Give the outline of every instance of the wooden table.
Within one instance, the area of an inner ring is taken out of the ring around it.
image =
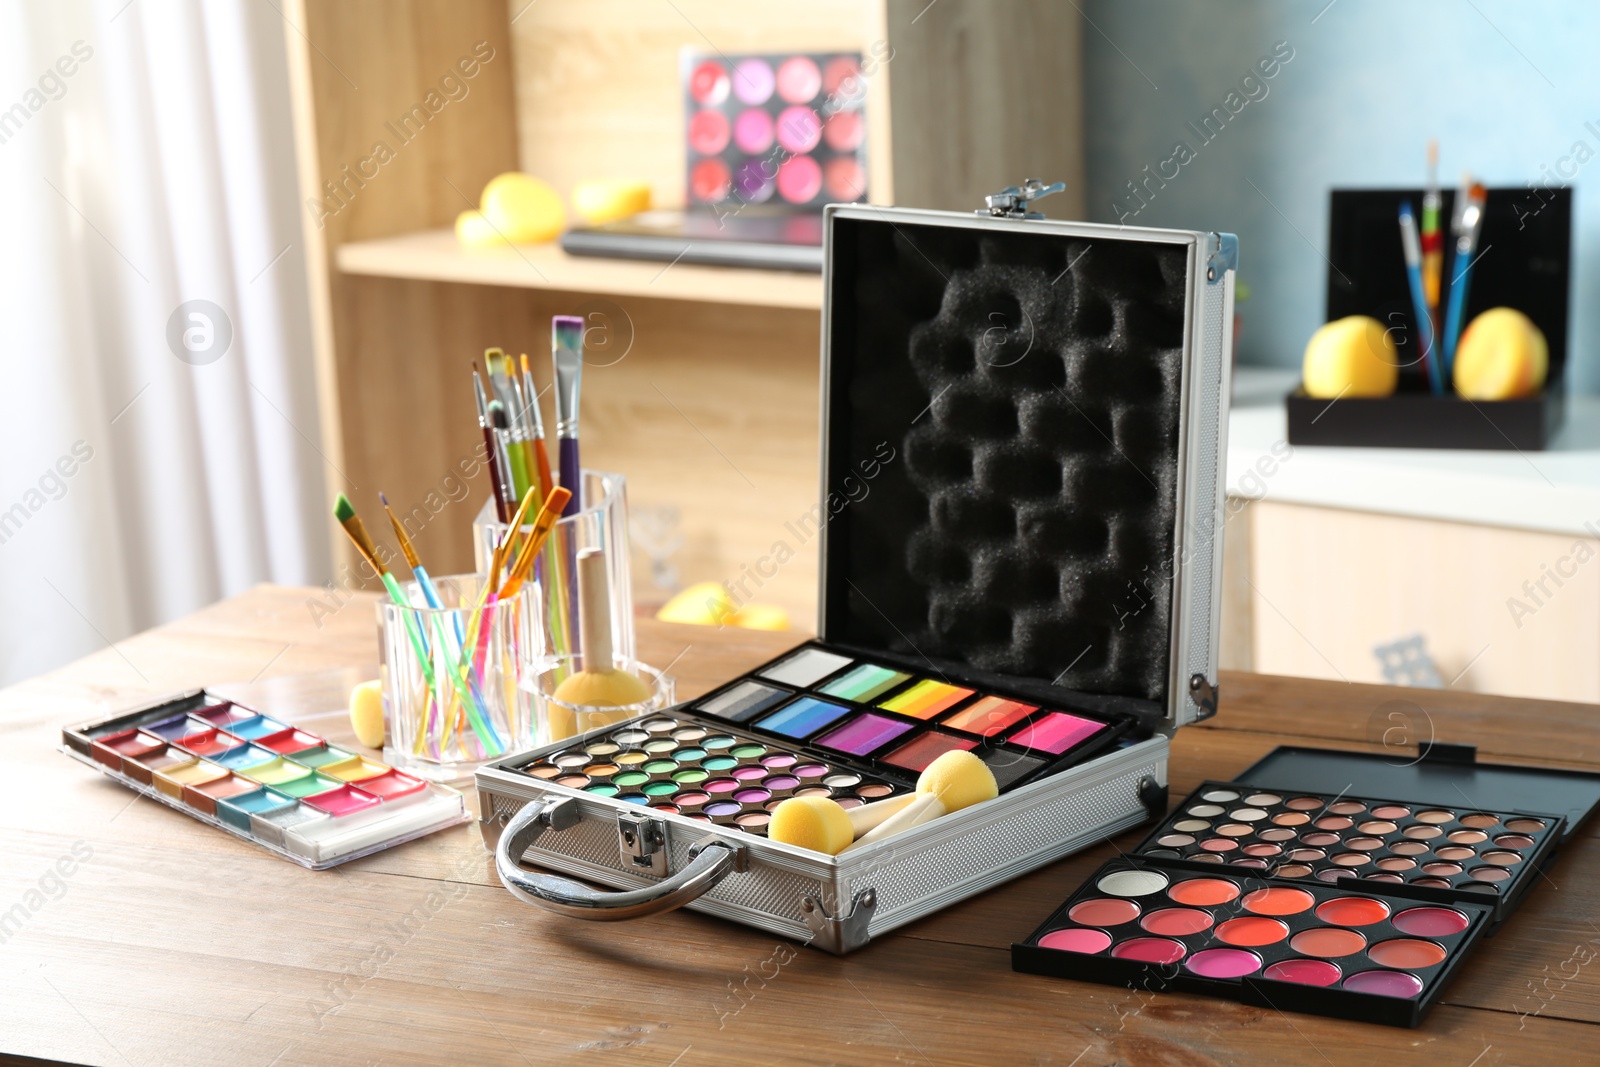
[[[810,1064],[1335,1065],[1421,1061],[1450,1067],[1597,1062],[1600,1014],[1600,857],[1590,825],[1497,936],[1482,944],[1422,1028],[1412,1031],[1263,1010],[1205,997],[1145,993],[1013,973],[1007,946],[1030,931],[1093,867],[1138,838],[1138,830],[942,912],[842,959],[687,911],[619,925],[576,923],[516,902],[498,883],[475,827],[462,827],[326,872],[309,872],[134,795],[56,752],[60,727],[175,688],[248,680],[251,698],[343,742],[350,738],[341,708],[348,685],[375,674],[375,623],[370,598],[360,597],[320,623],[309,606],[320,590],[262,587],[0,693],[0,913],[13,923],[0,934],[0,1056],[102,1064],[655,1064],[806,1063]],[[1228,778],[1280,742],[1306,742],[1361,749],[1415,731],[1479,745],[1482,755],[1545,765],[1600,766],[1596,707],[1224,673],[1222,712],[1211,724],[1182,730],[1173,748],[1171,786],[1179,797],[1204,777]],[[795,642],[795,636],[646,624],[639,631],[646,660],[674,664],[682,695],[693,695]]]

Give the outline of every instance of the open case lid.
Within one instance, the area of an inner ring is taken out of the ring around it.
[[[1435,743],[1419,747],[1417,754],[1369,753],[1280,745],[1238,776],[1236,781],[1258,788],[1366,796],[1452,809],[1563,816],[1566,820],[1562,840],[1569,838],[1600,804],[1600,773],[1477,762],[1474,746]]]
[[[1214,711],[1224,437],[1236,243],[1230,235],[1053,222],[1040,219],[835,205],[826,210],[823,348],[823,548],[819,632],[830,643],[1070,706],[1133,713],[1152,728],[1179,725]]]

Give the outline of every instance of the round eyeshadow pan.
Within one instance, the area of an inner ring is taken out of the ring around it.
[[[1220,835],[1235,838],[1249,836],[1253,831],[1251,827],[1247,825],[1238,823],[1225,824],[1217,828],[1215,832]]]
[[[1273,872],[1275,876],[1289,878],[1305,877],[1311,873],[1312,868],[1303,864],[1292,863],[1279,865]]]
[[[666,738],[647,741],[642,747],[645,752],[652,755],[658,755],[672,751],[678,747],[676,742]]]
[[[1368,880],[1373,881],[1379,881],[1391,883],[1403,883],[1404,879],[1399,874],[1389,873],[1374,873],[1363,876]]]
[[[590,777],[580,774],[560,777],[555,779],[555,784],[561,785],[571,788],[582,788],[586,786],[590,783]]]
[[[673,773],[671,777],[676,781],[682,783],[691,783],[702,782],[710,776],[707,771],[696,768],[684,768]]]
[[[687,726],[672,731],[671,737],[681,742],[695,741],[707,737],[708,731],[698,726]]]
[[[670,758],[679,762],[692,762],[705,758],[707,754],[705,749],[694,747],[685,747],[675,750],[670,754]]]
[[[1410,856],[1420,855],[1429,851],[1428,846],[1420,842],[1414,841],[1400,841],[1391,845],[1389,850],[1397,855]]]
[[[656,760],[645,763],[640,769],[641,771],[652,774],[665,774],[677,769],[677,763],[672,760]]]
[[[1307,956],[1326,958],[1333,958],[1351,955],[1360,952],[1367,947],[1366,937],[1352,930],[1332,927],[1317,927],[1298,932],[1290,941],[1290,948]]]
[[[1245,797],[1245,803],[1256,806],[1271,806],[1280,803],[1282,799],[1279,795],[1267,793],[1257,793]]]
[[[1434,861],[1422,865],[1421,869],[1424,874],[1436,877],[1446,877],[1461,873],[1463,869],[1460,864],[1442,861]]]
[[[1215,864],[1221,864],[1224,862],[1223,858],[1219,855],[1203,852],[1199,852],[1186,857],[1190,862],[1195,862]]]
[[[1498,866],[1512,866],[1522,862],[1522,856],[1516,852],[1504,851],[1491,851],[1483,854],[1481,858],[1486,863]]]
[[[730,793],[739,787],[739,783],[734,778],[714,778],[703,783],[702,788],[711,794]]]
[[[1184,880],[1172,885],[1167,894],[1173,900],[1182,904],[1201,906],[1213,906],[1228,903],[1239,897],[1241,890],[1236,883],[1220,878],[1203,877]]]
[[[1532,848],[1536,842],[1530,837],[1514,834],[1501,834],[1494,839],[1494,844],[1503,848],[1520,850]]]
[[[612,738],[613,741],[626,745],[632,745],[648,740],[650,736],[647,732],[636,729],[617,732]]]
[[[754,781],[764,778],[767,772],[765,768],[758,765],[736,767],[731,776],[740,781]]]
[[[1511,879],[1511,872],[1501,867],[1476,867],[1469,872],[1473,879],[1484,882],[1503,882]]]
[[[586,753],[594,757],[606,756],[614,754],[620,750],[620,746],[614,743],[602,741],[589,744],[585,748]]]
[[[599,777],[608,776],[617,773],[620,768],[616,764],[604,763],[597,763],[584,768],[584,773],[592,777]]]
[[[893,787],[883,783],[866,783],[857,787],[856,792],[859,796],[869,799],[877,799],[886,797],[894,792]]]
[[[1338,815],[1329,815],[1316,819],[1313,825],[1322,830],[1329,831],[1341,831],[1349,828],[1354,825],[1353,820],[1349,817]]]
[[[824,786],[807,786],[795,790],[795,796],[830,796],[832,791]]]
[[[1208,829],[1210,825],[1208,821],[1197,819],[1183,819],[1172,824],[1172,829],[1179,832],[1190,833],[1203,830]]]
[[[1297,797],[1286,802],[1285,806],[1294,811],[1308,811],[1317,810],[1323,808],[1323,803],[1320,799],[1312,797]]]
[[[710,799],[708,794],[701,792],[688,792],[677,795],[676,801],[679,805],[684,807],[702,804]]]
[[[1236,978],[1254,973],[1262,967],[1261,958],[1254,953],[1238,949],[1211,948],[1198,951],[1185,962],[1185,967],[1193,973],[1206,977],[1223,979]]]
[[[1382,848],[1384,843],[1380,838],[1370,837],[1355,837],[1350,839],[1346,843],[1349,848],[1365,852],[1371,852]]]
[[[1372,809],[1371,814],[1376,818],[1390,820],[1405,818],[1410,814],[1410,808],[1399,805],[1382,805]]]
[[[763,785],[774,791],[782,791],[792,789],[799,785],[799,779],[789,775],[775,775],[768,778]]]
[[[1461,890],[1466,892],[1470,892],[1482,895],[1498,895],[1499,891],[1497,886],[1491,884],[1475,881],[1464,883],[1457,887]]]
[[[860,783],[862,779],[859,775],[848,773],[841,773],[829,776],[823,779],[823,784],[835,789],[849,788]]]
[[[645,794],[652,797],[662,797],[671,795],[677,791],[678,785],[669,781],[658,781],[645,784],[644,790]]]
[[[1324,987],[1334,985],[1343,975],[1337,966],[1324,960],[1306,959],[1286,959],[1274,963],[1268,966],[1263,973],[1265,978],[1298,984]]]
[[[659,802],[649,806],[654,810],[662,811],[670,813],[680,813],[678,805],[668,802]]]
[[[525,773],[543,779],[551,779],[557,777],[562,773],[562,768],[551,765],[549,766],[539,766],[526,769]]]
[[[1297,914],[1308,910],[1315,904],[1315,898],[1309,893],[1301,889],[1269,887],[1253,891],[1244,895],[1239,904],[1243,909],[1257,915],[1278,916]]]
[[[792,773],[803,779],[820,778],[828,773],[828,769],[825,765],[817,764],[799,764],[792,767]]]
[[[1231,866],[1253,868],[1266,868],[1266,860],[1253,858],[1236,858],[1229,861]]]
[[[1499,821],[1498,817],[1488,813],[1470,813],[1462,816],[1459,820],[1463,826],[1476,829],[1486,829],[1497,825]]]
[[[1455,820],[1455,813],[1441,809],[1431,809],[1419,812],[1415,816],[1416,820],[1421,823],[1435,825],[1447,823]]]
[[[730,754],[741,759],[749,759],[758,757],[766,754],[767,750],[764,746],[757,744],[742,744],[733,748]]]
[[[764,828],[771,822],[771,816],[768,812],[748,812],[737,816],[734,820],[735,824],[747,830],[754,830]]]
[[[1424,989],[1421,980],[1406,972],[1380,970],[1370,970],[1356,973],[1344,980],[1343,988],[1354,991],[1407,999],[1417,996]]]
[[[1414,840],[1431,840],[1440,836],[1444,832],[1434,825],[1413,825],[1402,831],[1404,837]]]
[[[1254,857],[1268,857],[1280,854],[1282,850],[1280,846],[1264,843],[1257,843],[1244,846],[1243,851],[1246,855]]]
[[[1351,800],[1336,802],[1330,805],[1328,810],[1337,815],[1354,815],[1366,811],[1366,804]]]
[[[1129,869],[1111,872],[1100,879],[1096,886],[1100,891],[1112,896],[1121,897],[1138,897],[1158,892],[1168,886],[1168,879],[1164,874],[1154,871]]]
[[[586,791],[599,796],[614,797],[621,791],[616,786],[602,783],[591,785],[585,788]]]
[[[837,802],[841,808],[849,809],[862,806],[865,802],[855,797],[845,796],[837,798]]]
[[[1273,817],[1271,821],[1278,826],[1289,827],[1303,825],[1310,821],[1310,817],[1304,813],[1290,811],[1281,813]]]
[[[1385,920],[1390,914],[1390,908],[1383,902],[1374,898],[1353,897],[1336,897],[1322,903],[1316,910],[1317,917],[1331,925],[1349,927],[1371,925]]]
[[[1174,963],[1183,958],[1187,951],[1185,946],[1180,942],[1166,938],[1152,937],[1144,937],[1125,941],[1115,946],[1110,954],[1114,957],[1152,963],[1165,964]]]
[[[1318,847],[1322,847],[1338,843],[1340,839],[1336,834],[1321,832],[1314,832],[1303,835],[1302,839],[1306,844]]]
[[[1312,848],[1296,848],[1285,853],[1288,859],[1299,862],[1308,862],[1326,858],[1326,853],[1322,849]]]
[[[1268,813],[1258,808],[1245,807],[1232,811],[1230,817],[1241,822],[1254,822],[1263,820],[1267,818]]]
[[[1471,845],[1481,843],[1487,840],[1488,835],[1480,830],[1467,829],[1454,831],[1448,834],[1448,839],[1452,842],[1464,845]]]
[[[628,793],[619,795],[616,799],[623,802],[635,804],[643,806],[648,804],[649,799],[644,793]]]
[[[732,747],[736,742],[733,737],[720,735],[706,738],[701,742],[701,746],[709,750],[719,750]]]
[[[1463,846],[1445,846],[1435,850],[1435,854],[1439,859],[1449,861],[1459,861],[1472,858],[1476,853],[1472,848]]]
[[[1088,929],[1064,929],[1050,932],[1039,939],[1039,946],[1057,950],[1088,954],[1101,952],[1111,944],[1111,937],[1100,930]]]
[[[1201,795],[1201,799],[1205,801],[1220,803],[1228,803],[1240,799],[1240,793],[1221,789],[1209,791]]]
[[[1429,937],[1450,936],[1464,931],[1470,924],[1466,915],[1452,909],[1440,907],[1419,907],[1403,911],[1393,916],[1392,925],[1400,932],[1416,936]]]
[[[733,799],[745,804],[761,803],[771,798],[771,792],[763,788],[756,787],[736,791],[733,795]]]
[[[642,724],[642,728],[652,734],[662,734],[667,733],[681,725],[678,721],[670,718],[655,718]]]
[[[1412,970],[1435,966],[1446,958],[1447,952],[1442,946],[1430,941],[1411,938],[1386,940],[1373,945],[1367,952],[1369,958],[1383,966]]]
[[[1395,832],[1398,826],[1394,822],[1383,820],[1370,820],[1359,825],[1358,830],[1365,834],[1374,835],[1383,835]]]
[[[738,760],[731,756],[714,756],[701,761],[701,766],[707,770],[718,771],[728,770],[738,765]]]
[[[649,780],[649,775],[640,771],[630,771],[615,776],[615,784],[622,787],[628,787],[641,785]]]
[[[1223,813],[1225,809],[1221,806],[1216,804],[1198,804],[1188,809],[1188,814],[1198,817],[1203,817],[1207,818],[1214,817]]]
[[[614,761],[619,764],[626,765],[635,765],[647,761],[649,757],[641,751],[630,751],[621,753],[614,757]]]
[[[1519,833],[1536,833],[1545,830],[1545,823],[1537,819],[1521,817],[1508,820],[1505,825],[1508,830]]]
[[[1408,857],[1402,856],[1390,856],[1378,860],[1377,865],[1380,870],[1391,872],[1409,870],[1416,867],[1416,861]]]
[[[1168,847],[1179,847],[1193,844],[1195,840],[1194,836],[1178,833],[1164,835],[1157,839],[1157,844]]]
[[[1355,872],[1347,868],[1334,867],[1325,869],[1317,872],[1316,876],[1319,880],[1330,883],[1336,882],[1345,878],[1355,877]]]
[[[1200,848],[1208,852],[1219,853],[1233,851],[1239,847],[1236,841],[1225,838],[1218,837],[1208,839],[1200,843]]]
[[[565,753],[555,756],[551,761],[559,768],[574,768],[583,766],[591,762],[585,753]]]
[[[1412,879],[1410,884],[1438,888],[1451,888],[1451,883],[1447,878],[1439,877],[1420,877]]]
[[[1292,840],[1296,836],[1294,831],[1286,828],[1274,828],[1261,831],[1257,836],[1263,840],[1275,842]]]
[[[741,810],[742,805],[730,800],[718,800],[707,804],[703,809],[706,815],[719,816],[733,814]]]
[[[1191,935],[1209,929],[1214,921],[1210,913],[1203,910],[1190,908],[1165,908],[1150,913],[1141,920],[1140,926],[1151,934],[1176,937]]]
[[[798,762],[795,756],[784,753],[776,753],[762,757],[760,762],[770,769],[780,769],[793,767]]]
[[[1070,920],[1081,925],[1103,927],[1120,925],[1131,921],[1139,916],[1140,910],[1137,905],[1128,900],[1099,898],[1081,902],[1071,908],[1067,916]]]

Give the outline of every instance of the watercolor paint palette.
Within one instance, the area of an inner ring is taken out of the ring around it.
[[[1189,795],[1134,851],[1139,855],[1259,869],[1279,878],[1395,884],[1434,890],[1439,900],[1477,899],[1493,907],[1498,920],[1514,905],[1557,847],[1565,821],[1560,815],[1496,812],[1458,805],[1450,807],[1340,794],[1265,791],[1237,782],[1206,782]]]
[[[1002,793],[1103,753],[1132,728],[1132,719],[1076,710],[985,691],[937,678],[880,657],[854,657],[813,642],[783,655],[685,707],[685,711],[736,724],[758,736],[803,744],[816,753],[892,779],[916,776],[946,750],[972,751],[988,764]]]
[[[1294,882],[1226,868],[1206,873],[1160,858],[1112,860],[1101,867],[1041,926],[1012,950],[1014,970],[1158,991],[1173,990],[1224,996],[1258,1006],[1403,1026],[1416,1026],[1435,1002],[1475,942],[1491,924],[1492,906],[1466,900],[1446,905],[1352,888],[1349,883]]]
[[[827,796],[848,808],[912,791],[915,782],[861,773],[845,763],[729,728],[724,724],[676,713],[651,715],[595,732],[539,753],[517,768],[523,773],[565,788],[762,836],[778,803],[793,796]]]
[[[63,750],[142,794],[314,870],[334,866],[467,820],[463,795],[332,744],[310,732],[199,690],[62,732]]]
[[[687,157],[687,189],[689,205],[715,205],[720,213],[759,203],[795,211],[816,210],[828,202],[852,202],[866,200],[866,125],[863,104],[866,86],[860,53],[724,55],[685,51],[683,61]]]

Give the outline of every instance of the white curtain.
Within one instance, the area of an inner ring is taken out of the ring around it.
[[[304,250],[296,189],[283,23],[272,3],[182,0],[0,0],[0,400],[0,684],[25,678],[261,582],[322,583],[330,572],[324,484],[329,472],[319,447]],[[129,685],[144,685],[138,657],[119,649]]]

